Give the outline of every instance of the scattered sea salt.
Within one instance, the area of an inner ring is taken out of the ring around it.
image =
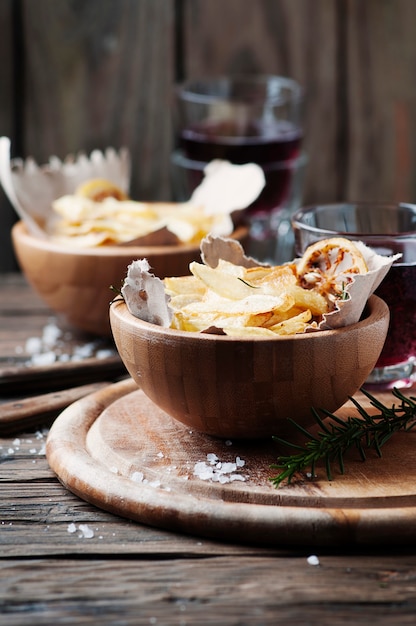
[[[108,358],[112,356],[114,356],[114,351],[110,349],[101,349],[96,351],[95,355],[97,359],[103,359]]]
[[[76,532],[76,525],[73,523],[69,523],[67,527],[67,532],[72,534]]]
[[[143,482],[144,476],[145,475],[141,472],[136,471],[132,473],[131,478],[134,482]]]
[[[58,361],[61,362],[76,361],[94,356],[99,359],[104,359],[116,355],[115,349],[108,346],[99,339],[80,344],[78,343],[74,345],[75,338],[71,332],[62,330],[57,324],[54,317],[43,328],[40,336],[35,336],[28,338],[23,346],[18,346],[15,350],[16,354],[27,354],[26,365],[50,365]],[[68,343],[71,342],[73,346],[68,354]]]
[[[32,355],[37,354],[41,351],[42,347],[42,342],[41,338],[37,337],[31,337],[26,341],[25,346],[25,350],[28,354]]]
[[[310,555],[307,559],[307,561],[309,565],[316,566],[320,565],[320,563],[319,558],[315,555]]]
[[[43,443],[38,452],[38,455],[45,455],[46,453],[46,443]]]
[[[33,365],[40,365],[38,366],[53,364],[56,360],[56,354],[52,351],[48,351],[50,352],[46,352],[37,354],[32,354],[32,358],[31,361]]]
[[[206,461],[200,461],[194,464],[193,474],[202,480],[209,480],[213,482],[219,482],[220,484],[224,484],[236,481],[244,481],[247,479],[244,475],[236,473],[239,469],[245,465],[245,461],[238,457],[237,456],[235,462],[224,462],[219,460],[218,456],[214,453],[209,453],[206,457]]]
[[[79,524],[78,528],[81,533],[83,533],[80,535],[84,538],[93,538],[94,536],[94,532],[88,525],[84,524]]]

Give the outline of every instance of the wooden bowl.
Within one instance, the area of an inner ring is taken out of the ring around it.
[[[389,322],[388,306],[378,297],[370,296],[363,319],[355,324],[339,329],[285,337],[236,339],[231,337],[173,330],[142,321],[131,315],[123,301],[113,303],[110,308],[110,319],[114,338],[119,354],[131,376],[154,403],[173,417],[192,429],[222,438],[255,438],[283,434],[288,426],[287,418],[292,418],[305,426],[313,422],[311,407],[327,409],[332,412],[339,408],[360,388],[375,365],[383,346]]]
[[[200,261],[200,250],[198,245],[142,246],[105,246],[87,249],[79,249],[63,247],[48,239],[41,239],[30,234],[22,221],[15,223],[12,229],[12,241],[18,262],[28,281],[37,293],[54,312],[61,314],[69,325],[86,332],[98,335],[110,335],[109,304],[115,296],[110,287],[120,288],[127,273],[127,267],[133,260],[147,258],[155,274],[160,277],[185,275],[189,273],[189,262]],[[242,242],[247,238],[247,227],[239,227],[232,236]]]

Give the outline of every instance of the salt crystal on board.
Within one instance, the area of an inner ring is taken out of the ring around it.
[[[237,481],[245,481],[246,477],[240,474],[234,473],[241,467],[245,466],[245,461],[236,456],[236,462],[224,462],[219,460],[218,456],[214,453],[207,454],[207,461],[200,461],[194,464],[193,474],[202,480],[208,480],[222,484]]]
[[[316,566],[320,565],[320,563],[319,558],[315,555],[310,555],[307,559],[308,564],[311,565]]]
[[[133,472],[131,476],[131,480],[138,483],[143,482],[144,476],[144,475],[142,472],[136,471],[134,472]]]

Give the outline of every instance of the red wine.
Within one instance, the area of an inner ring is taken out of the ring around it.
[[[390,323],[386,341],[381,355],[375,367],[384,367],[398,364],[416,356],[416,265],[393,264],[385,278],[376,291],[376,295],[380,296],[388,305],[390,309]]]
[[[260,125],[252,123],[243,127],[239,126],[235,120],[216,122],[206,121],[182,131],[180,139],[180,145],[188,159],[204,162],[208,162],[214,159],[224,159],[236,164],[252,162],[260,164],[274,163],[292,160],[299,155],[302,134],[299,128],[288,122],[283,121]]]
[[[206,121],[187,129],[182,132],[180,139],[180,145],[187,158],[195,161],[207,163],[215,159],[227,160],[235,164],[256,163],[262,166],[265,175],[266,185],[258,199],[250,208],[251,213],[268,213],[273,210],[278,210],[288,197],[293,175],[293,167],[300,152],[302,134],[299,128],[288,122],[283,121],[260,125],[252,123],[244,128],[238,126],[237,122],[232,121],[214,122]],[[194,170],[190,179],[193,189],[202,181],[202,172],[199,178]]]

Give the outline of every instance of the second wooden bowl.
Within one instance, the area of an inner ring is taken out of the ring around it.
[[[248,338],[240,339],[217,335],[180,331],[151,324],[140,320],[130,314],[124,302],[114,302],[110,308],[110,320],[117,349],[129,373],[148,397],[163,410],[192,429],[223,438],[256,438],[281,434],[287,429],[287,418],[293,418],[304,426],[313,422],[312,407],[333,412],[339,408],[360,388],[375,365],[384,344],[389,322],[389,308],[380,298],[373,296],[369,299],[362,321],[340,329],[272,338]]]
[[[189,262],[200,261],[200,245],[128,246],[102,246],[94,248],[82,249],[64,247],[48,239],[41,239],[30,234],[23,222],[17,222],[12,229],[12,241],[18,262],[28,281],[37,293],[54,312],[61,314],[69,325],[86,332],[98,335],[110,335],[109,304],[115,296],[110,287],[120,288],[127,273],[127,267],[134,260],[147,258],[155,274],[159,277],[185,275],[189,273]],[[247,227],[239,227],[232,236],[243,243],[247,236]]]

